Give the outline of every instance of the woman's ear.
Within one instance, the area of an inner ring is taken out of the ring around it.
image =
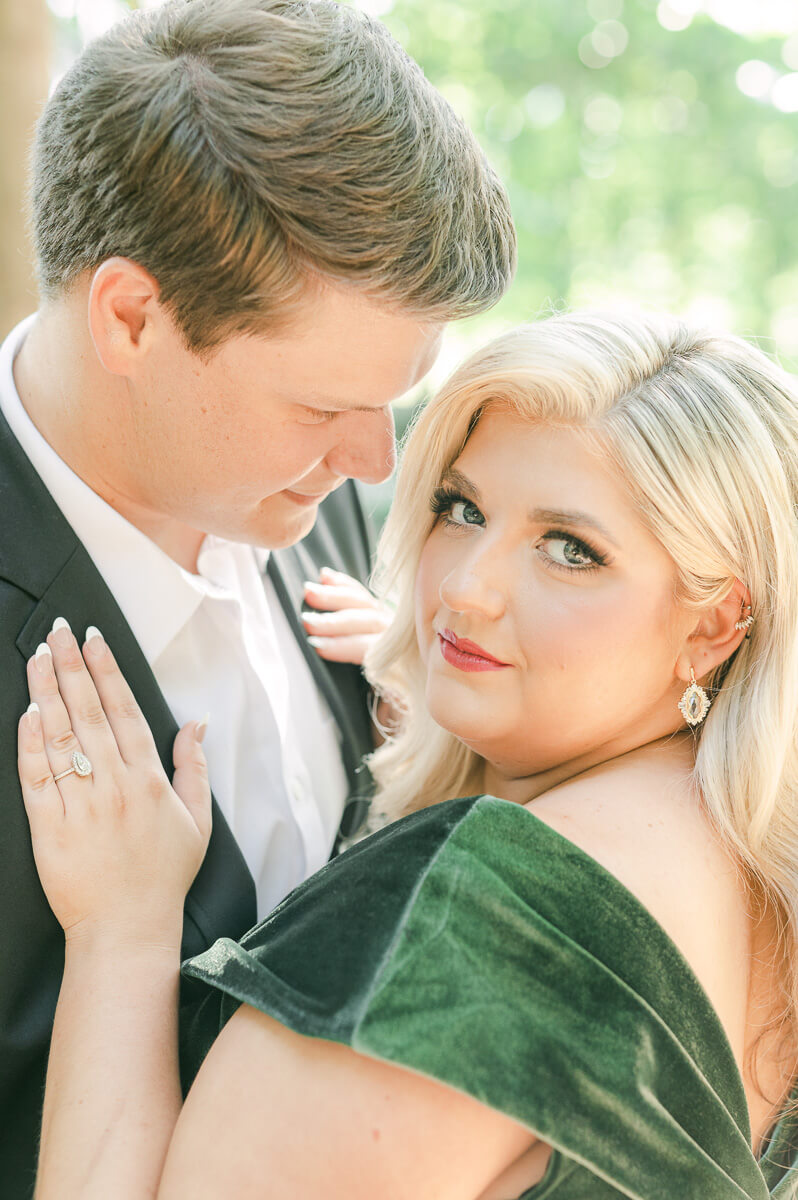
[[[701,611],[697,622],[677,658],[676,676],[689,683],[691,666],[699,681],[733,654],[747,634],[747,628],[737,629],[737,625],[751,614],[751,600],[748,588],[737,579],[724,599]]]

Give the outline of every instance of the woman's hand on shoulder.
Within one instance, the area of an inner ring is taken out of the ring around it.
[[[150,729],[100,632],[92,629],[82,651],[66,623],[59,622],[26,667],[32,706],[18,723],[18,765],[24,801],[31,829],[34,856],[45,894],[69,942],[96,938],[180,946],[184,897],[205,855],[211,828],[210,792],[201,740],[204,729],[195,722],[182,727],[175,740],[173,785],[163,770]]]

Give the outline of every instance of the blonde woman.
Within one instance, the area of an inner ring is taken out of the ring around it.
[[[344,1200],[572,1200],[760,1200],[798,1196],[797,1144],[790,1097],[796,1070],[798,863],[798,398],[789,377],[743,341],[693,330],[671,318],[573,314],[511,332],[467,361],[422,415],[406,447],[395,504],[383,539],[380,586],[398,600],[396,619],[369,664],[376,683],[402,705],[402,724],[375,757],[379,809],[398,820],[364,840],[299,888],[239,944],[224,940],[185,965],[184,1075],[195,1080],[181,1113],[176,1038],[181,903],[207,839],[207,786],[197,727],[185,726],[176,739],[173,788],[165,778],[136,704],[97,630],[82,648],[62,625],[28,678],[36,710],[20,721],[20,770],[42,885],[66,933],[66,967],[51,1050],[37,1198]]]

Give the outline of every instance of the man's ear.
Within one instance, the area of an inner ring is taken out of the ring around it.
[[[724,599],[700,612],[697,623],[685,642],[676,662],[676,676],[689,683],[691,666],[699,681],[716,667],[728,659],[739,646],[747,634],[747,630],[735,628],[736,623],[751,613],[750,593],[745,585],[737,580]]]
[[[114,257],[103,262],[94,273],[90,289],[88,308],[89,329],[98,358],[103,367],[112,374],[128,376],[135,371],[136,363],[150,348],[158,327],[165,317],[159,305],[159,285],[151,274],[135,262],[121,257]]]

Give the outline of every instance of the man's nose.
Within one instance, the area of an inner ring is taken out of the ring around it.
[[[327,456],[327,463],[337,474],[358,479],[365,483],[372,484],[381,482],[390,476],[396,466],[396,449],[393,411],[387,408],[349,414],[342,438]]]

